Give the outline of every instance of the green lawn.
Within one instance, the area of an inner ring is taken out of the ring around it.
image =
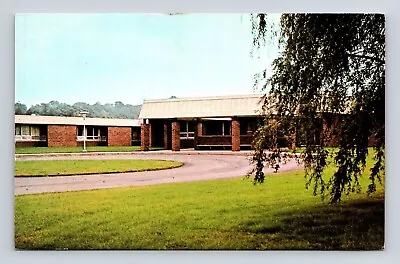
[[[165,169],[178,167],[182,165],[181,162],[158,160],[42,160],[38,161],[15,161],[15,176],[51,176],[66,175],[89,174],[101,173],[124,172],[132,172]]]
[[[254,186],[250,179],[230,179],[199,182],[166,184],[149,186],[73,192],[15,196],[15,247],[21,249],[261,249],[340,249],[344,250],[365,249],[369,250],[382,248],[384,244],[384,189],[379,184],[377,193],[369,197],[364,194],[369,180],[365,176],[361,181],[364,193],[346,196],[341,204],[329,205],[318,197],[314,197],[311,190],[306,190],[303,171],[268,176],[264,184]]]
[[[16,149],[15,147],[15,153],[18,154],[29,154],[52,153],[78,153],[82,152],[83,148],[84,147],[29,147],[25,148],[21,147],[17,147]],[[89,147],[89,146],[86,148],[88,153],[89,152],[129,152],[138,151],[140,150],[140,146],[93,146]],[[151,150],[159,150],[162,148],[151,148]]]

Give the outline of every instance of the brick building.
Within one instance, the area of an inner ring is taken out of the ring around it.
[[[88,146],[102,145],[107,146],[122,146],[141,145],[141,150],[146,151],[153,147],[159,147],[174,151],[178,151],[183,148],[206,149],[226,149],[234,151],[252,148],[253,135],[259,122],[261,122],[258,112],[261,107],[260,103],[261,95],[246,95],[242,96],[224,96],[175,99],[145,100],[142,106],[139,119],[120,119],[88,118],[84,121],[82,117],[33,116],[23,115],[15,115],[15,146],[78,146],[83,145],[83,123],[86,127],[86,142]],[[321,131],[302,133],[298,131],[292,135],[293,143],[284,138],[279,144],[284,147],[292,147],[304,145],[304,137],[314,137],[316,144],[323,138],[325,146],[337,146],[341,139],[331,135],[331,130],[340,127],[333,125],[328,129],[326,124],[321,124]],[[333,124],[341,121],[339,116],[334,116],[330,118]],[[375,144],[371,136],[369,145]]]
[[[152,147],[161,147],[175,151],[179,151],[182,148],[207,149],[230,149],[233,151],[239,151],[240,149],[251,148],[252,136],[257,126],[260,95],[247,95],[245,96],[229,96],[155,100],[145,100],[142,106],[139,118],[141,121],[141,149],[145,151]]]
[[[148,100],[144,101],[139,117],[141,125],[141,150],[145,151],[152,147],[161,147],[174,151],[178,151],[182,148],[207,149],[228,149],[235,151],[252,148],[253,135],[261,119],[258,112],[261,108],[260,101],[262,95],[245,95],[243,96],[228,96]],[[340,144],[339,129],[342,115],[333,115],[326,112],[319,131],[297,131],[289,139],[282,137],[279,141],[280,146],[291,148],[298,146],[303,146],[305,137],[311,137],[318,145],[323,140],[325,146],[335,147]],[[374,138],[370,137],[368,141],[369,146],[374,146]]]
[[[46,146],[50,147],[69,146],[79,146],[83,145],[84,135],[83,129],[85,124],[86,134],[86,142],[87,146],[128,146],[140,144],[140,125],[139,120],[125,119],[86,118],[84,121],[82,117],[37,116],[35,115],[15,115],[15,147],[27,147]]]

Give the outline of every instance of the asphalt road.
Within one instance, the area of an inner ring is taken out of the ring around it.
[[[137,154],[133,155],[128,154],[124,155],[117,155],[81,156],[27,157],[17,159],[32,160],[79,159],[155,159],[180,161],[184,163],[182,167],[171,169],[157,171],[126,173],[120,173],[89,175],[46,177],[15,177],[14,184],[14,191],[16,195],[51,192],[59,192],[119,187],[148,185],[168,183],[196,181],[227,178],[242,177],[250,170],[251,166],[247,156],[239,155],[184,155],[180,154],[172,155],[149,154],[143,155]],[[286,164],[282,164],[278,173],[302,169],[296,162],[292,161]],[[273,169],[266,169],[265,173],[273,173]]]

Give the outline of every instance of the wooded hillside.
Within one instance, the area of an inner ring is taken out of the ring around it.
[[[38,115],[55,116],[79,116],[79,112],[83,110],[87,110],[89,112],[88,117],[110,118],[114,118],[131,119],[138,118],[140,111],[142,105],[137,105],[125,104],[119,101],[118,101],[113,104],[108,103],[104,104],[104,105],[98,102],[92,105],[82,102],[78,102],[71,105],[65,103],[61,103],[57,101],[51,101],[48,103],[44,103],[38,104],[31,106],[28,110],[26,105],[19,102],[15,103],[15,114],[24,115],[29,115],[34,114]]]

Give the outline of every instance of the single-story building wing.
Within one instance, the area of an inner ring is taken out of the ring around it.
[[[89,146],[95,146],[99,145],[108,146],[128,146],[140,144],[140,123],[138,119],[117,119],[95,118],[72,117],[50,116],[23,115],[15,115],[15,147],[25,147],[46,146],[50,147],[69,146],[78,146],[83,145],[84,137],[86,134],[86,144]],[[83,132],[85,126],[86,133]]]

